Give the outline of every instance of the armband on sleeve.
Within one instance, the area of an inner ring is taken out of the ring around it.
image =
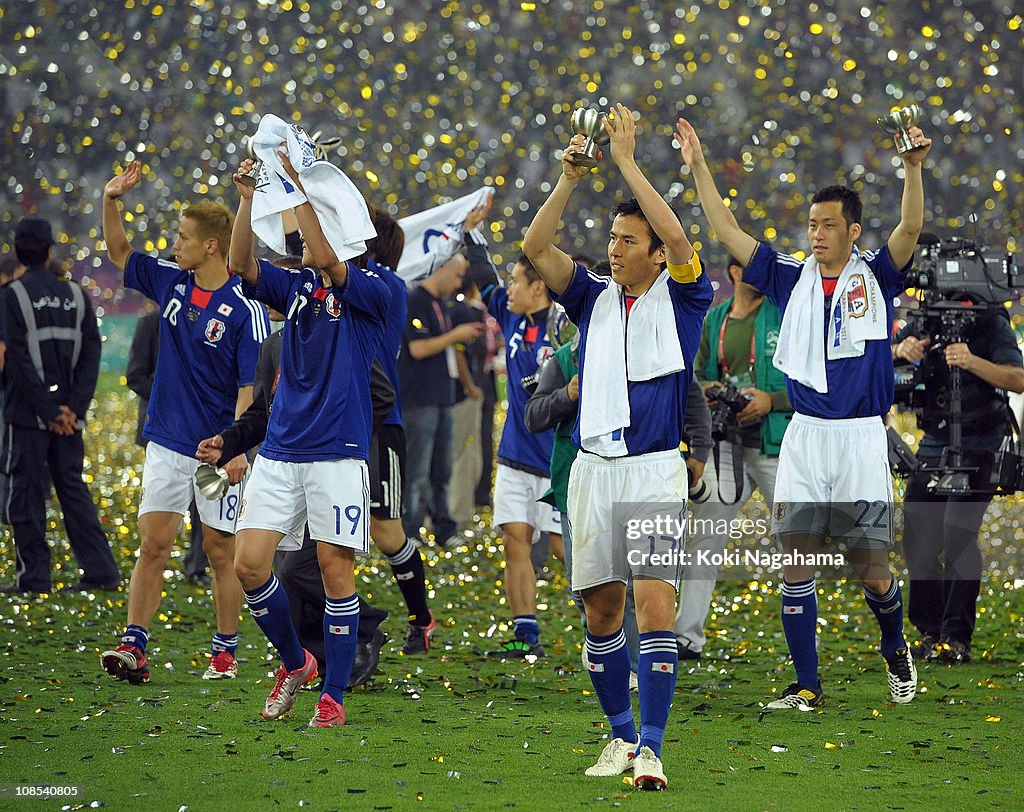
[[[681,264],[667,263],[667,269],[672,279],[679,283],[692,283],[697,281],[703,271],[701,263],[698,255],[695,250],[693,255],[688,262]]]

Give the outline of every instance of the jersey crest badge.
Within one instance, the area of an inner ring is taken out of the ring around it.
[[[868,303],[864,278],[862,274],[855,274],[851,276],[846,295],[848,311],[851,318],[862,318],[868,311]]]
[[[215,318],[211,318],[208,322],[205,329],[205,337],[211,342],[216,343],[223,337],[226,328],[223,322]]]
[[[336,318],[340,316],[341,312],[341,306],[339,301],[335,297],[333,293],[329,293],[326,298],[325,303],[325,307],[330,316]]]

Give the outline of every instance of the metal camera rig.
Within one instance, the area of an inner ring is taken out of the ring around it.
[[[914,313],[922,328],[922,333],[932,337],[928,352],[937,352],[951,344],[965,342],[978,320],[991,317],[1005,307],[1003,303],[1020,295],[1015,289],[1020,280],[1020,271],[1009,254],[996,254],[979,242],[958,237],[941,238],[924,233],[920,238],[917,263],[907,282],[921,292],[921,305]],[[980,469],[965,464],[963,447],[962,370],[957,366],[950,366],[946,419],[950,438],[937,466],[922,466],[904,445],[901,449],[890,434],[890,457],[895,472],[901,476],[926,470],[931,476],[930,492],[947,496],[967,495],[977,491],[1010,493],[1024,489],[1024,464],[1021,456],[1020,433],[1011,417],[1011,424],[1016,435],[1015,443],[1005,442],[995,457],[990,481],[972,486],[970,477]],[[919,413],[924,412],[926,383],[923,365],[896,371],[896,401]]]

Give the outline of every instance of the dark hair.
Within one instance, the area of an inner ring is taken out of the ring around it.
[[[861,224],[863,206],[859,194],[854,190],[844,186],[834,185],[823,188],[814,194],[811,200],[811,204],[838,201],[842,203],[842,213],[848,228],[856,223]]]
[[[47,245],[32,240],[16,238],[14,243],[16,259],[27,267],[31,267],[45,264],[48,258],[51,246]]]
[[[396,220],[387,213],[371,205],[369,206],[371,219],[378,235],[367,242],[367,251],[364,257],[373,258],[378,264],[388,267],[393,271],[397,272],[399,261],[404,249],[405,239],[403,230]]]
[[[272,263],[281,268],[296,270],[301,269],[303,266],[301,255],[287,254],[275,258]]]
[[[593,268],[595,261],[591,256],[584,254],[579,254],[572,256],[574,262],[582,265],[589,270]]]
[[[542,280],[541,276],[532,263],[525,254],[520,254],[515,261],[515,265],[521,265],[528,280],[531,283]]]
[[[597,262],[591,267],[589,272],[594,275],[602,277],[611,277],[611,268],[610,263],[606,260],[602,260]]]
[[[665,244],[654,230],[635,197],[631,199],[615,206],[611,212],[612,220],[619,216],[634,216],[642,219],[647,226],[651,242],[648,255],[652,255]],[[679,214],[669,207],[678,220]]]

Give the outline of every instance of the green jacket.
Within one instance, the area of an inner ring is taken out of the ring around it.
[[[568,481],[571,467],[578,453],[578,449],[572,438],[575,420],[564,420],[555,427],[550,470],[551,488],[540,500],[552,504],[563,514],[567,513],[567,497]],[[574,351],[570,343],[565,344],[556,351],[552,358],[558,363],[566,382],[570,381],[578,372],[578,348]]]
[[[768,393],[785,392],[786,387],[785,375],[775,367],[771,360],[775,352],[781,323],[781,314],[774,304],[765,297],[755,318],[754,331],[755,355],[753,378],[757,388]],[[718,343],[721,326],[731,307],[733,299],[731,298],[709,310],[704,325],[709,340],[710,350],[702,371],[704,379],[710,381],[719,380],[721,375],[718,358]],[[773,409],[761,421],[761,445],[763,453],[770,456],[778,456],[786,428],[793,415],[792,410],[777,410]],[[773,407],[779,399],[773,397]]]

